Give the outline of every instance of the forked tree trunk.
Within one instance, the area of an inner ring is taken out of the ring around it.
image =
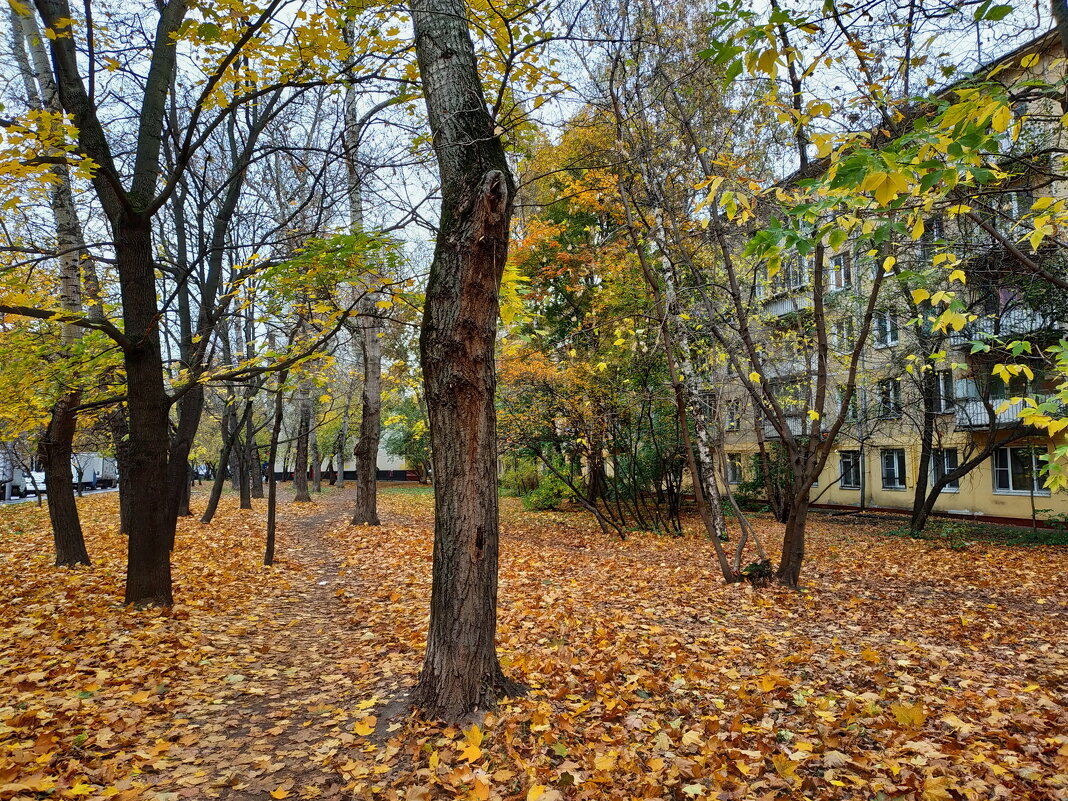
[[[77,419],[71,408],[77,405],[80,394],[76,391],[65,395],[54,406],[52,416],[44,434],[39,442],[38,451],[44,466],[49,515],[52,527],[55,549],[55,565],[60,566],[70,566],[78,564],[90,564],[72,487],[72,445]]]
[[[522,689],[504,677],[496,653],[498,542],[494,347],[499,306],[499,286],[507,255],[514,186],[505,153],[486,106],[462,0],[417,0],[411,5],[417,55],[441,181],[441,215],[433,262],[427,285],[420,348],[430,427],[436,505],[430,619],[425,661],[412,701],[429,716],[455,721]]]
[[[356,481],[357,485],[355,511],[351,522],[355,525],[365,524],[376,526],[380,524],[377,512],[377,466],[381,421],[381,366],[382,354],[378,321],[374,316],[375,306],[369,299],[364,305],[365,316],[360,317],[363,378],[360,436],[355,448]]]

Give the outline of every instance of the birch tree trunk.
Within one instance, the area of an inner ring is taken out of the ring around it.
[[[500,696],[518,693],[522,688],[504,677],[496,653],[498,526],[494,350],[499,304],[499,286],[507,256],[514,187],[505,152],[486,106],[463,0],[415,0],[411,6],[416,49],[441,182],[441,217],[426,294],[420,348],[429,419],[436,506],[430,620],[425,660],[412,702],[431,717],[456,721],[476,710],[492,706]]]
[[[50,523],[53,531],[56,566],[90,564],[73,490],[71,460],[77,425],[76,409],[82,393],[76,388],[63,391],[53,406],[50,420],[38,444],[38,452],[44,467]],[[60,305],[65,311],[82,312],[81,263],[87,255],[82,226],[75,206],[68,165],[59,162],[51,169],[55,180],[50,196],[50,205],[55,228],[60,275]],[[11,5],[10,14],[13,54],[25,88],[27,106],[60,114],[61,107],[43,44],[44,39],[32,15],[20,13]],[[63,324],[61,332],[62,349],[68,353],[82,335],[82,328],[71,324]]]

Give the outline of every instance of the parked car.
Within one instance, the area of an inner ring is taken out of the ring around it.
[[[45,473],[42,471],[31,471],[28,476],[26,481],[25,488],[26,494],[40,494],[42,495],[46,493],[46,488]]]

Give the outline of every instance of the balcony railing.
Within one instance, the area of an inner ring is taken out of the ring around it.
[[[991,425],[991,413],[984,402],[979,399],[960,399],[955,402],[955,412],[958,429],[967,429],[986,428]],[[1009,427],[1020,423],[1020,411],[1028,405],[1023,400],[1007,405],[1005,399],[990,399],[990,406],[993,411],[993,422],[996,427]],[[1041,402],[1048,400],[1048,396],[1039,396],[1034,399]]]
[[[810,293],[802,291],[774,297],[764,301],[764,312],[773,317],[780,317],[812,308],[812,299]]]
[[[994,336],[1004,339],[1039,332],[1065,328],[1064,322],[1036,310],[1024,308],[1014,308],[1000,315],[980,318],[967,324],[963,329],[950,335],[953,344],[958,345],[970,340]]]

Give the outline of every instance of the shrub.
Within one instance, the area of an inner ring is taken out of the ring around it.
[[[529,511],[541,511],[557,509],[562,502],[569,496],[569,491],[566,485],[561,479],[550,473],[542,476],[536,488],[522,496],[523,505]]]
[[[523,496],[535,490],[540,482],[540,477],[536,468],[533,464],[520,464],[518,467],[505,471],[500,480],[500,487],[504,494],[516,496]]]

